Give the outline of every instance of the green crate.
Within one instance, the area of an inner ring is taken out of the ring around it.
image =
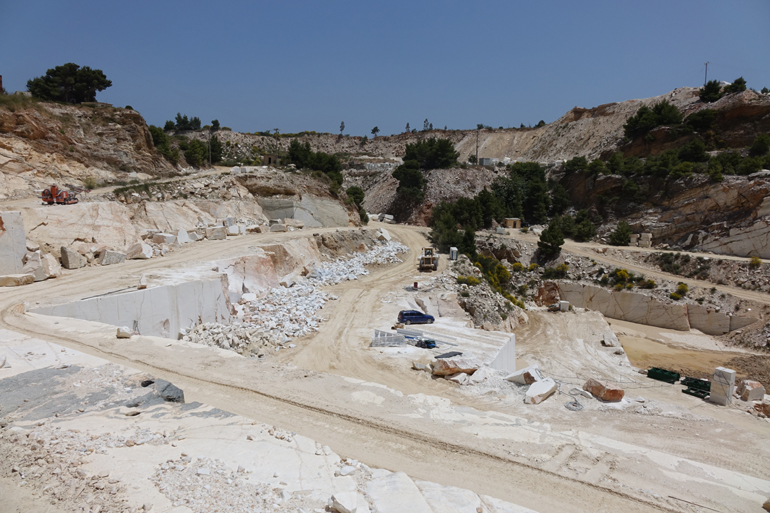
[[[689,377],[682,378],[681,384],[689,388],[697,390],[701,390],[706,392],[710,392],[711,382],[707,380]]]
[[[662,369],[653,367],[648,370],[647,375],[649,378],[673,384],[680,380],[680,374]]]
[[[683,393],[697,397],[701,399],[705,399],[709,394],[709,392],[705,390],[691,388],[687,388],[682,390]]]

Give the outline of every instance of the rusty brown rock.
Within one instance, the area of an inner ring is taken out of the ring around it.
[[[583,385],[583,389],[589,392],[600,400],[610,402],[617,402],[623,399],[624,395],[624,390],[618,387],[612,386],[605,382],[591,378]]]

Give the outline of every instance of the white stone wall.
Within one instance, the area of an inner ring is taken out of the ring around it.
[[[141,334],[177,339],[180,328],[189,329],[200,322],[229,323],[231,310],[230,302],[227,293],[227,279],[224,275],[219,279],[201,280],[157,287],[120,294],[99,297],[58,305],[39,308],[31,311],[40,314],[81,319],[134,328]]]
[[[5,211],[0,213],[0,275],[17,274],[22,273],[23,266],[22,259],[26,252],[26,238],[23,220],[20,212],[16,211]]]

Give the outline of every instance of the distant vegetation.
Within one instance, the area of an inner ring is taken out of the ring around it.
[[[48,70],[44,76],[32,79],[27,82],[27,89],[35,97],[43,100],[73,103],[92,102],[96,101],[96,93],[111,86],[112,82],[106,78],[102,70],[91,68],[87,66],[82,67],[73,63],[68,63]]]
[[[449,168],[457,165],[458,154],[450,140],[431,138],[426,140],[406,145],[405,154],[403,158],[404,163],[396,168],[393,175],[399,182],[397,190],[397,200],[402,214],[408,214],[414,206],[422,202],[427,181],[424,176],[423,172],[441,168]]]
[[[160,153],[170,162],[175,165],[178,163],[180,157],[178,148],[171,149],[168,135],[163,130],[156,126],[150,124],[149,128],[155,148]]]
[[[312,152],[309,142],[301,143],[295,139],[290,142],[287,157],[290,163],[294,164],[300,169],[306,169],[321,172],[331,180],[330,190],[336,194],[342,184],[343,178],[341,172],[342,168],[341,163],[338,157],[321,152]]]
[[[736,93],[745,91],[747,89],[747,85],[746,81],[742,76],[733,81],[733,83],[722,88],[720,84],[717,80],[713,80],[706,83],[699,91],[700,100],[704,102],[714,102],[718,100],[726,94]]]
[[[652,129],[662,125],[676,125],[682,122],[683,116],[677,107],[664,100],[658,103],[654,104],[652,108],[645,106],[640,107],[636,114],[628,119],[624,126],[625,135],[630,139],[646,134]]]
[[[197,130],[201,129],[201,120],[197,117],[193,117],[188,119],[188,115],[181,115],[181,113],[177,113],[175,121],[167,120],[164,126],[164,131],[183,130]]]
[[[365,196],[363,189],[357,186],[352,186],[345,190],[348,197],[348,200],[355,204],[358,209],[360,219],[363,224],[368,224],[369,218],[367,213],[362,205],[364,200]]]

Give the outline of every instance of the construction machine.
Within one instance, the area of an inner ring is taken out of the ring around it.
[[[55,185],[51,185],[50,189],[45,189],[42,193],[41,198],[44,204],[51,205],[69,205],[78,203],[77,193],[72,191],[61,190]]]
[[[434,248],[429,247],[422,249],[422,254],[419,258],[418,269],[421,271],[429,271],[438,269],[439,256]]]

